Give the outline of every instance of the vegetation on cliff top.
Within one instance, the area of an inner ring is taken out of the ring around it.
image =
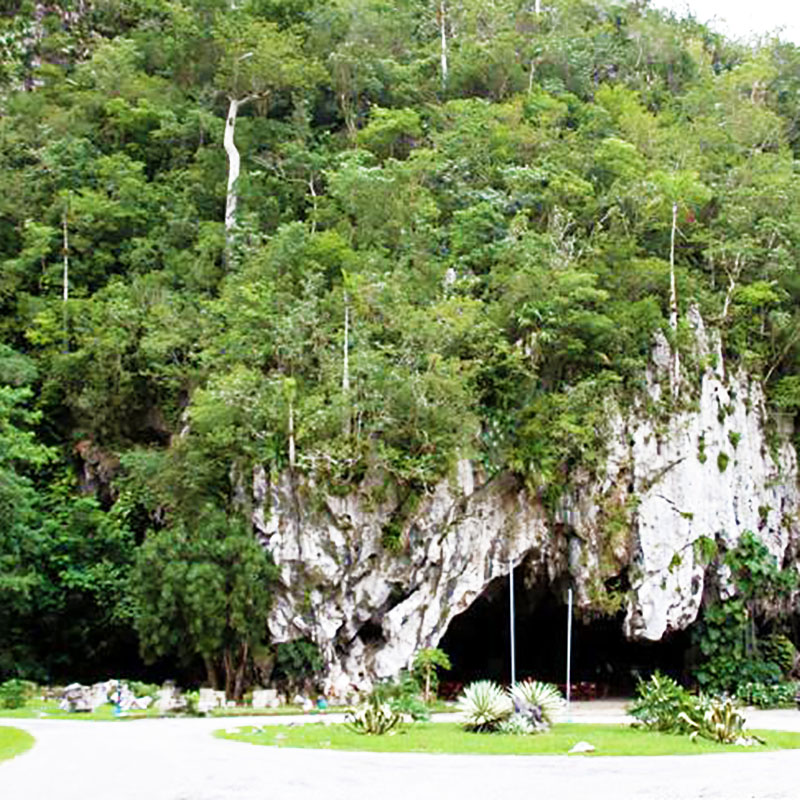
[[[126,587],[126,576],[162,539],[196,529],[198,497],[214,519],[241,514],[243,488],[255,463],[275,474],[290,466],[345,488],[376,467],[416,494],[446,474],[460,452],[481,460],[489,474],[510,468],[550,500],[564,491],[576,466],[600,466],[608,399],[640,390],[654,334],[659,329],[678,350],[690,338],[685,313],[693,303],[721,334],[727,358],[766,382],[778,405],[794,413],[800,404],[797,310],[800,189],[795,158],[800,146],[800,50],[776,39],[751,47],[727,40],[691,19],[676,20],[641,3],[552,0],[538,14],[516,0],[446,4],[417,0],[247,0],[232,7],[221,0],[10,1],[0,13],[0,503],[4,521],[0,531],[0,674],[63,675],[81,665],[126,658],[140,631],[151,655],[201,647],[195,631],[168,648],[149,640],[147,615]],[[234,649],[264,637],[236,625],[220,636]]]

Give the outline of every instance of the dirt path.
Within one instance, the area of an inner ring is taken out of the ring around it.
[[[480,756],[440,756],[412,754],[378,754],[279,749],[253,746],[212,738],[211,730],[245,724],[251,720],[179,719],[118,723],[41,720],[7,720],[37,736],[37,744],[31,751],[0,766],[0,799],[5,800],[296,800],[429,800],[507,798],[622,800],[639,797],[648,800],[751,800],[795,800],[799,797],[800,751],[702,756],[587,759],[560,757]],[[800,714],[796,711],[754,712],[750,726],[800,731]],[[623,713],[619,704],[575,704],[573,721],[614,721]],[[258,724],[279,719],[258,718]]]

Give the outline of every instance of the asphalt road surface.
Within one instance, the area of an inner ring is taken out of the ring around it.
[[[0,765],[0,800],[362,800],[478,800],[515,798],[602,800],[638,798],[649,800],[694,800],[698,798],[726,800],[798,800],[800,796],[800,750],[769,753],[734,753],[700,756],[582,758],[574,756],[462,756],[360,753],[285,749],[249,745],[212,738],[213,729],[280,721],[274,718],[140,720],[131,723],[45,720],[0,720],[33,733],[38,743],[27,753]],[[800,730],[800,711],[753,712],[750,727]],[[612,703],[575,704],[573,721],[615,721],[622,718],[622,708]]]

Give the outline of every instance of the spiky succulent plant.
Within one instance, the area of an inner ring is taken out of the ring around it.
[[[496,730],[502,721],[508,718],[513,713],[513,706],[510,698],[498,684],[488,680],[484,680],[471,683],[465,688],[458,700],[458,707],[463,716],[463,726],[470,731],[483,732]]]
[[[534,680],[527,680],[513,684],[509,692],[512,702],[519,706],[537,707],[540,709],[542,722],[551,726],[558,718],[565,707],[565,701],[556,685]]]

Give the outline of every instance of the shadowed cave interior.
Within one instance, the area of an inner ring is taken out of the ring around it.
[[[572,661],[571,684],[588,684],[574,689],[575,698],[629,697],[634,693],[638,677],[647,678],[657,669],[685,684],[689,684],[690,631],[682,631],[669,635],[659,642],[630,642],[622,634],[623,612],[613,616],[574,614],[572,629]],[[461,684],[486,678],[507,684],[510,680],[509,579],[507,576],[493,580],[468,609],[453,619],[438,646],[450,655],[453,669],[441,674],[443,695],[455,690]],[[533,678],[563,685],[566,681],[567,605],[559,586],[548,587],[541,582],[527,588],[524,578],[525,564],[514,570],[516,650],[516,679]]]

